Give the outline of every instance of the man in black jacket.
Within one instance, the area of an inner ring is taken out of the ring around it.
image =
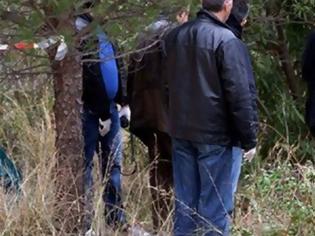
[[[314,65],[315,59],[315,31],[313,31],[309,36],[306,45],[303,56],[303,60],[302,75],[303,79],[307,82],[308,93],[306,105],[305,116],[306,123],[308,126],[313,137],[315,137],[315,69]]]
[[[254,114],[246,71],[249,63],[248,54],[242,43],[230,30],[228,26],[224,23],[228,18],[233,4],[233,0],[202,0],[203,9],[198,13],[197,19],[185,24],[169,33],[165,39],[165,72],[169,87],[169,118],[170,133],[173,143],[173,170],[176,202],[175,211],[174,235],[192,235],[197,232],[206,235],[229,235],[229,215],[233,208],[232,179],[231,175],[233,162],[232,155],[232,147],[239,143],[241,148],[252,154],[256,144],[256,132],[254,122]]]

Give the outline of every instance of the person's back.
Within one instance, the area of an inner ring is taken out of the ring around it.
[[[248,53],[241,41],[235,37],[227,25],[223,23],[228,19],[232,8],[233,0],[202,0],[203,8],[198,14],[196,20],[188,23],[172,31],[165,39],[165,77],[168,81],[169,91],[170,134],[172,138],[173,150],[173,172],[176,204],[175,208],[174,231],[175,236],[200,234],[210,236],[229,235],[229,223],[230,215],[233,209],[233,179],[232,175],[233,159],[232,147],[237,143],[246,151],[253,149],[256,145],[256,133],[254,127],[254,116],[247,73],[248,63]]]
[[[219,73],[223,66],[237,66],[239,70],[239,75],[246,74],[244,68],[234,63],[242,59],[244,51],[241,43],[228,28],[224,23],[220,22],[214,18],[209,18],[209,12],[203,10],[198,15],[197,19],[184,25],[173,31],[166,37],[166,43],[167,63],[165,64],[167,73],[166,77],[171,78],[169,82],[170,96],[170,128],[172,136],[198,142],[225,145],[233,143],[232,136],[236,129],[247,129],[249,134],[245,134],[245,130],[241,131],[244,135],[240,138],[249,142],[253,138],[250,129],[249,122],[242,122],[243,118],[249,121],[252,119],[252,110],[248,90],[248,86],[247,88],[241,84],[246,78],[240,76],[239,81],[241,90],[236,90],[229,78],[225,79]],[[226,58],[225,65],[220,64],[220,58],[224,57],[223,52],[230,50],[237,52]],[[228,114],[228,109],[234,110],[235,120]],[[246,108],[242,110],[238,110],[237,104],[240,102]],[[227,99],[232,100],[231,105]],[[229,93],[232,97],[226,97]],[[245,89],[246,93],[242,93]],[[235,122],[239,119],[239,123]]]

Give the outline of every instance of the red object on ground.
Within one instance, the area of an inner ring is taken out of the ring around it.
[[[24,42],[19,42],[15,44],[14,43],[14,47],[17,49],[33,49],[34,47],[34,43]]]

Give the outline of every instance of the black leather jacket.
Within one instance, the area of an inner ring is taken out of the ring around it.
[[[239,142],[243,149],[248,150],[256,146],[256,131],[254,123],[254,112],[251,102],[251,98],[246,70],[250,61],[249,56],[242,43],[230,30],[228,26],[221,22],[207,10],[201,10],[196,20],[187,23],[171,31],[165,38],[165,58],[164,62],[165,70],[165,77],[168,83],[169,95],[170,133],[172,137],[203,143],[218,145],[234,145]]]

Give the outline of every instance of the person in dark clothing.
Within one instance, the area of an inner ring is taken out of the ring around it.
[[[91,226],[93,214],[93,209],[92,205],[93,193],[92,189],[93,185],[92,171],[93,167],[93,158],[96,151],[98,154],[102,178],[104,182],[105,186],[103,197],[105,205],[105,213],[106,223],[114,227],[120,227],[126,225],[126,219],[122,208],[121,189],[121,172],[122,150],[122,139],[120,131],[120,115],[117,109],[117,103],[122,106],[126,105],[127,98],[126,85],[127,74],[124,71],[123,63],[116,58],[116,49],[113,43],[109,40],[107,35],[98,27],[96,31],[85,37],[81,43],[83,75],[83,118],[82,118],[84,142],[84,182],[85,204],[84,231],[90,236],[92,232]],[[79,32],[92,22],[93,18],[88,13],[78,16],[75,23]]]
[[[175,202],[174,235],[194,235],[195,233],[209,236],[218,235],[229,235],[229,228],[230,214],[233,209],[232,171],[233,161],[232,147],[239,145],[245,152],[248,159],[253,154],[256,146],[256,131],[254,121],[255,112],[252,105],[247,74],[249,55],[242,42],[233,34],[225,23],[229,16],[233,5],[233,0],[202,0],[203,9],[198,13],[196,20],[187,23],[171,31],[165,38],[165,58],[163,62],[169,90],[169,124],[173,147],[173,171],[175,191]]]
[[[315,137],[315,69],[314,65],[315,59],[315,31],[313,31],[308,37],[306,45],[303,56],[302,75],[302,76],[304,80],[307,84],[308,92],[305,110],[305,120],[308,127],[313,137]]]
[[[131,112],[130,131],[140,139],[148,148],[149,159],[151,164],[150,173],[150,180],[152,200],[152,216],[154,228],[158,230],[168,216],[170,211],[172,176],[171,151],[171,139],[167,133],[168,121],[166,107],[166,103],[163,99],[162,93],[164,84],[161,75],[162,68],[161,65],[162,57],[161,38],[172,28],[176,26],[166,17],[160,16],[158,20],[148,26],[138,39],[137,53],[130,56],[128,83],[128,95]],[[182,8],[177,15],[177,21],[180,23],[187,21],[188,11]]]
[[[226,23],[231,29],[232,31],[235,35],[237,37],[240,39],[242,39],[243,28],[247,22],[247,18],[249,14],[249,0],[234,0],[233,5],[232,11]]]
[[[233,5],[232,11],[226,23],[230,28],[237,38],[242,39],[243,27],[245,26],[249,12],[249,5],[248,0],[234,0]],[[239,178],[241,171],[241,167],[243,156],[243,152],[241,148],[236,145],[233,149],[233,157],[234,161],[232,171],[233,187],[233,195],[235,195],[237,188]],[[247,76],[249,84],[250,94],[251,92],[251,98],[253,110],[257,112],[257,97],[256,84],[254,75],[251,60],[246,64],[248,65],[247,72]],[[254,120],[257,131],[258,129],[258,113],[254,112]],[[246,45],[244,44],[245,50],[248,50]],[[250,60],[250,56],[246,58]]]

